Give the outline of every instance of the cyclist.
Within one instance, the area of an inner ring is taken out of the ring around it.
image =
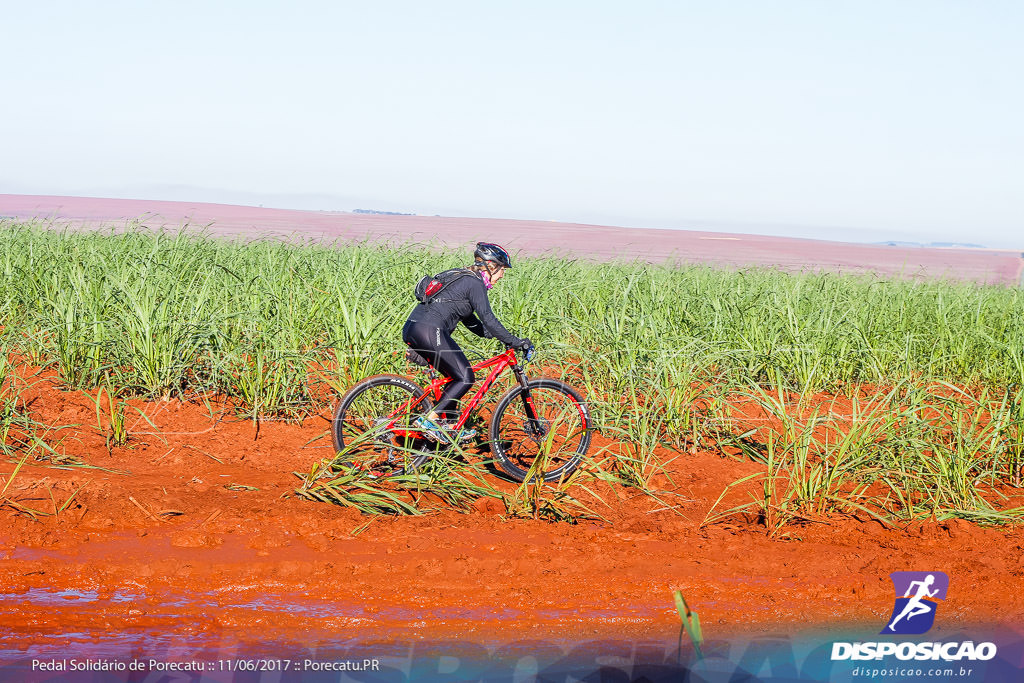
[[[403,328],[403,341],[414,351],[422,356],[437,370],[450,380],[433,410],[417,419],[416,424],[429,438],[450,443],[464,442],[476,435],[475,430],[454,430],[453,424],[458,414],[457,401],[466,394],[475,381],[475,375],[466,356],[450,334],[460,322],[479,337],[496,338],[508,346],[523,349],[532,348],[531,340],[514,336],[497,319],[490,308],[487,293],[512,265],[508,251],[496,244],[481,242],[476,244],[473,265],[456,271],[449,271],[448,282],[438,296],[427,303],[419,303],[410,314]]]

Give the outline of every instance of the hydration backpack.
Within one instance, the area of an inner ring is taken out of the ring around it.
[[[419,280],[414,290],[416,298],[421,304],[428,304],[436,300],[439,294],[451,284],[464,276],[472,275],[472,272],[464,268],[446,270],[434,276],[427,275]]]

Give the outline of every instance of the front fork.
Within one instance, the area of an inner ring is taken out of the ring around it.
[[[512,369],[522,389],[521,395],[523,400],[524,410],[529,421],[529,427],[539,432],[541,427],[537,414],[535,410],[532,397],[529,386],[529,381],[523,369],[518,365],[513,365]]]

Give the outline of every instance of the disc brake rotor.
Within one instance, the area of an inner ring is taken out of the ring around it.
[[[550,430],[550,421],[539,418],[536,420],[527,420],[524,424],[524,433],[532,440],[538,443],[547,435]]]
[[[374,442],[384,449],[387,457],[387,462],[390,466],[395,463],[396,439],[394,432],[390,429],[383,428],[391,421],[387,418],[377,418],[372,421],[372,427],[375,431]]]

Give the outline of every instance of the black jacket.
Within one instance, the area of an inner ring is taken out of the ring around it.
[[[519,338],[513,335],[500,323],[491,310],[484,281],[479,273],[471,272],[469,276],[459,278],[445,287],[430,304],[417,304],[410,314],[407,323],[423,324],[438,328],[450,335],[460,321],[471,331],[479,336],[496,338],[508,346],[514,346],[519,342]]]

